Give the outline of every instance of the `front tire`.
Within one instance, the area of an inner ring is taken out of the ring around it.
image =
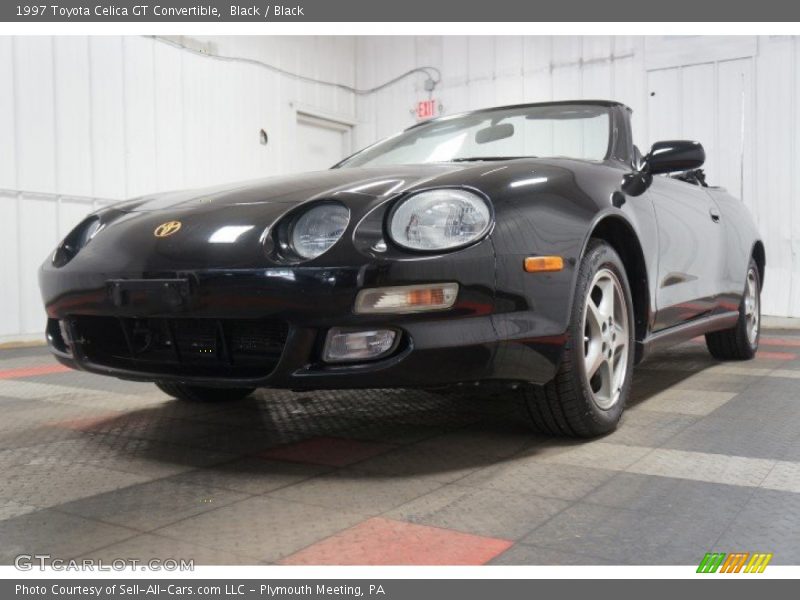
[[[710,333],[705,336],[708,349],[712,356],[719,360],[748,360],[754,358],[758,349],[760,334],[760,320],[761,316],[760,301],[761,284],[758,267],[755,261],[751,259],[748,268],[744,294],[739,307],[739,317],[735,326],[729,329]]]
[[[633,368],[634,318],[631,292],[624,266],[616,251],[604,241],[591,239],[579,267],[571,317],[561,363],[553,380],[541,387],[530,386],[523,389],[523,397],[534,428],[546,433],[579,437],[590,437],[604,434],[616,429],[629,394]]]
[[[196,386],[179,383],[165,382],[157,382],[156,385],[159,389],[168,395],[181,401],[201,403],[231,402],[240,400],[250,395],[256,388],[223,388]]]

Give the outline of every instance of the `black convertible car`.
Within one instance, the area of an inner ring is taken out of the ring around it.
[[[568,101],[493,108],[426,121],[365,149],[327,170],[201,190],[154,195],[117,204],[88,216],[63,241],[41,268],[40,283],[48,315],[47,336],[54,355],[67,366],[126,379],[153,381],[168,394],[187,400],[225,400],[243,397],[259,387],[302,389],[417,387],[496,384],[517,390],[539,430],[586,437],[614,429],[629,394],[633,365],[655,347],[705,334],[709,351],[718,359],[750,359],[757,352],[765,249],[743,204],[719,188],[707,187],[701,167],[706,156],[699,142],[660,141],[643,157],[633,143],[628,107],[610,101]]]

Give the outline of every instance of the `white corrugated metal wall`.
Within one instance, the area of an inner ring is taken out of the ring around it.
[[[800,39],[793,37],[718,36],[662,37],[606,36],[521,37],[517,36],[445,37],[366,37],[358,39],[358,85],[371,86],[390,73],[422,65],[439,66],[444,77],[432,96],[441,102],[444,114],[494,105],[578,98],[607,98],[623,101],[634,109],[635,140],[644,152],[657,139],[692,138],[703,142],[709,158],[706,167],[710,183],[723,186],[744,199],[753,214],[766,243],[768,268],[763,306],[765,314],[800,317],[800,163]],[[412,124],[416,118],[410,111],[417,101],[430,97],[417,78],[357,101],[361,125],[357,133],[360,145]]]
[[[220,61],[197,55],[153,39],[141,37],[0,37],[0,342],[38,337],[45,323],[36,281],[38,266],[57,243],[88,211],[101,204],[150,192],[252,178],[290,171],[294,166],[293,143],[297,109],[352,120],[356,117],[354,95],[345,90],[302,82],[255,65]],[[355,82],[355,39],[340,37],[206,38],[201,42],[219,54],[256,58],[291,72],[353,86]],[[261,146],[259,133],[262,128],[269,134],[269,144]]]
[[[0,342],[37,336],[43,326],[35,269],[60,238],[93,206],[143,193],[269,175],[292,170],[296,110],[316,112],[346,121],[357,120],[355,146],[362,146],[412,123],[415,101],[426,98],[422,76],[411,77],[374,94],[359,96],[333,87],[303,82],[250,64],[217,61],[142,37],[29,37],[0,39]],[[632,36],[496,37],[213,37],[193,42],[222,54],[257,59],[295,73],[363,88],[375,86],[415,66],[440,67],[443,79],[433,94],[448,113],[490,105],[568,98],[613,98],[633,107],[636,138],[642,150],[659,137],[699,138],[709,150],[709,178],[740,194],[754,213],[767,245],[769,269],[764,307],[772,315],[800,317],[800,212],[794,208],[800,183],[797,168],[800,134],[799,41],[792,37],[636,37]],[[269,132],[269,145],[259,145],[258,130]]]

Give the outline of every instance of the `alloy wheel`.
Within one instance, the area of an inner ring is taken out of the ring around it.
[[[746,329],[749,343],[754,346],[758,337],[760,316],[758,285],[758,280],[754,270],[750,269],[748,272],[745,296],[744,299],[744,308]]]
[[[627,303],[622,286],[616,274],[609,269],[603,268],[596,273],[589,288],[583,313],[584,349],[584,372],[594,401],[600,409],[607,410],[613,407],[619,400],[628,368],[629,338],[629,324]]]

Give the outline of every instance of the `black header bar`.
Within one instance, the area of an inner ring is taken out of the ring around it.
[[[800,3],[783,0],[676,0],[644,2],[636,0],[494,0],[483,2],[463,0],[288,0],[283,4],[227,0],[52,0],[3,0],[0,4],[0,22],[377,22],[783,22],[800,22]]]

